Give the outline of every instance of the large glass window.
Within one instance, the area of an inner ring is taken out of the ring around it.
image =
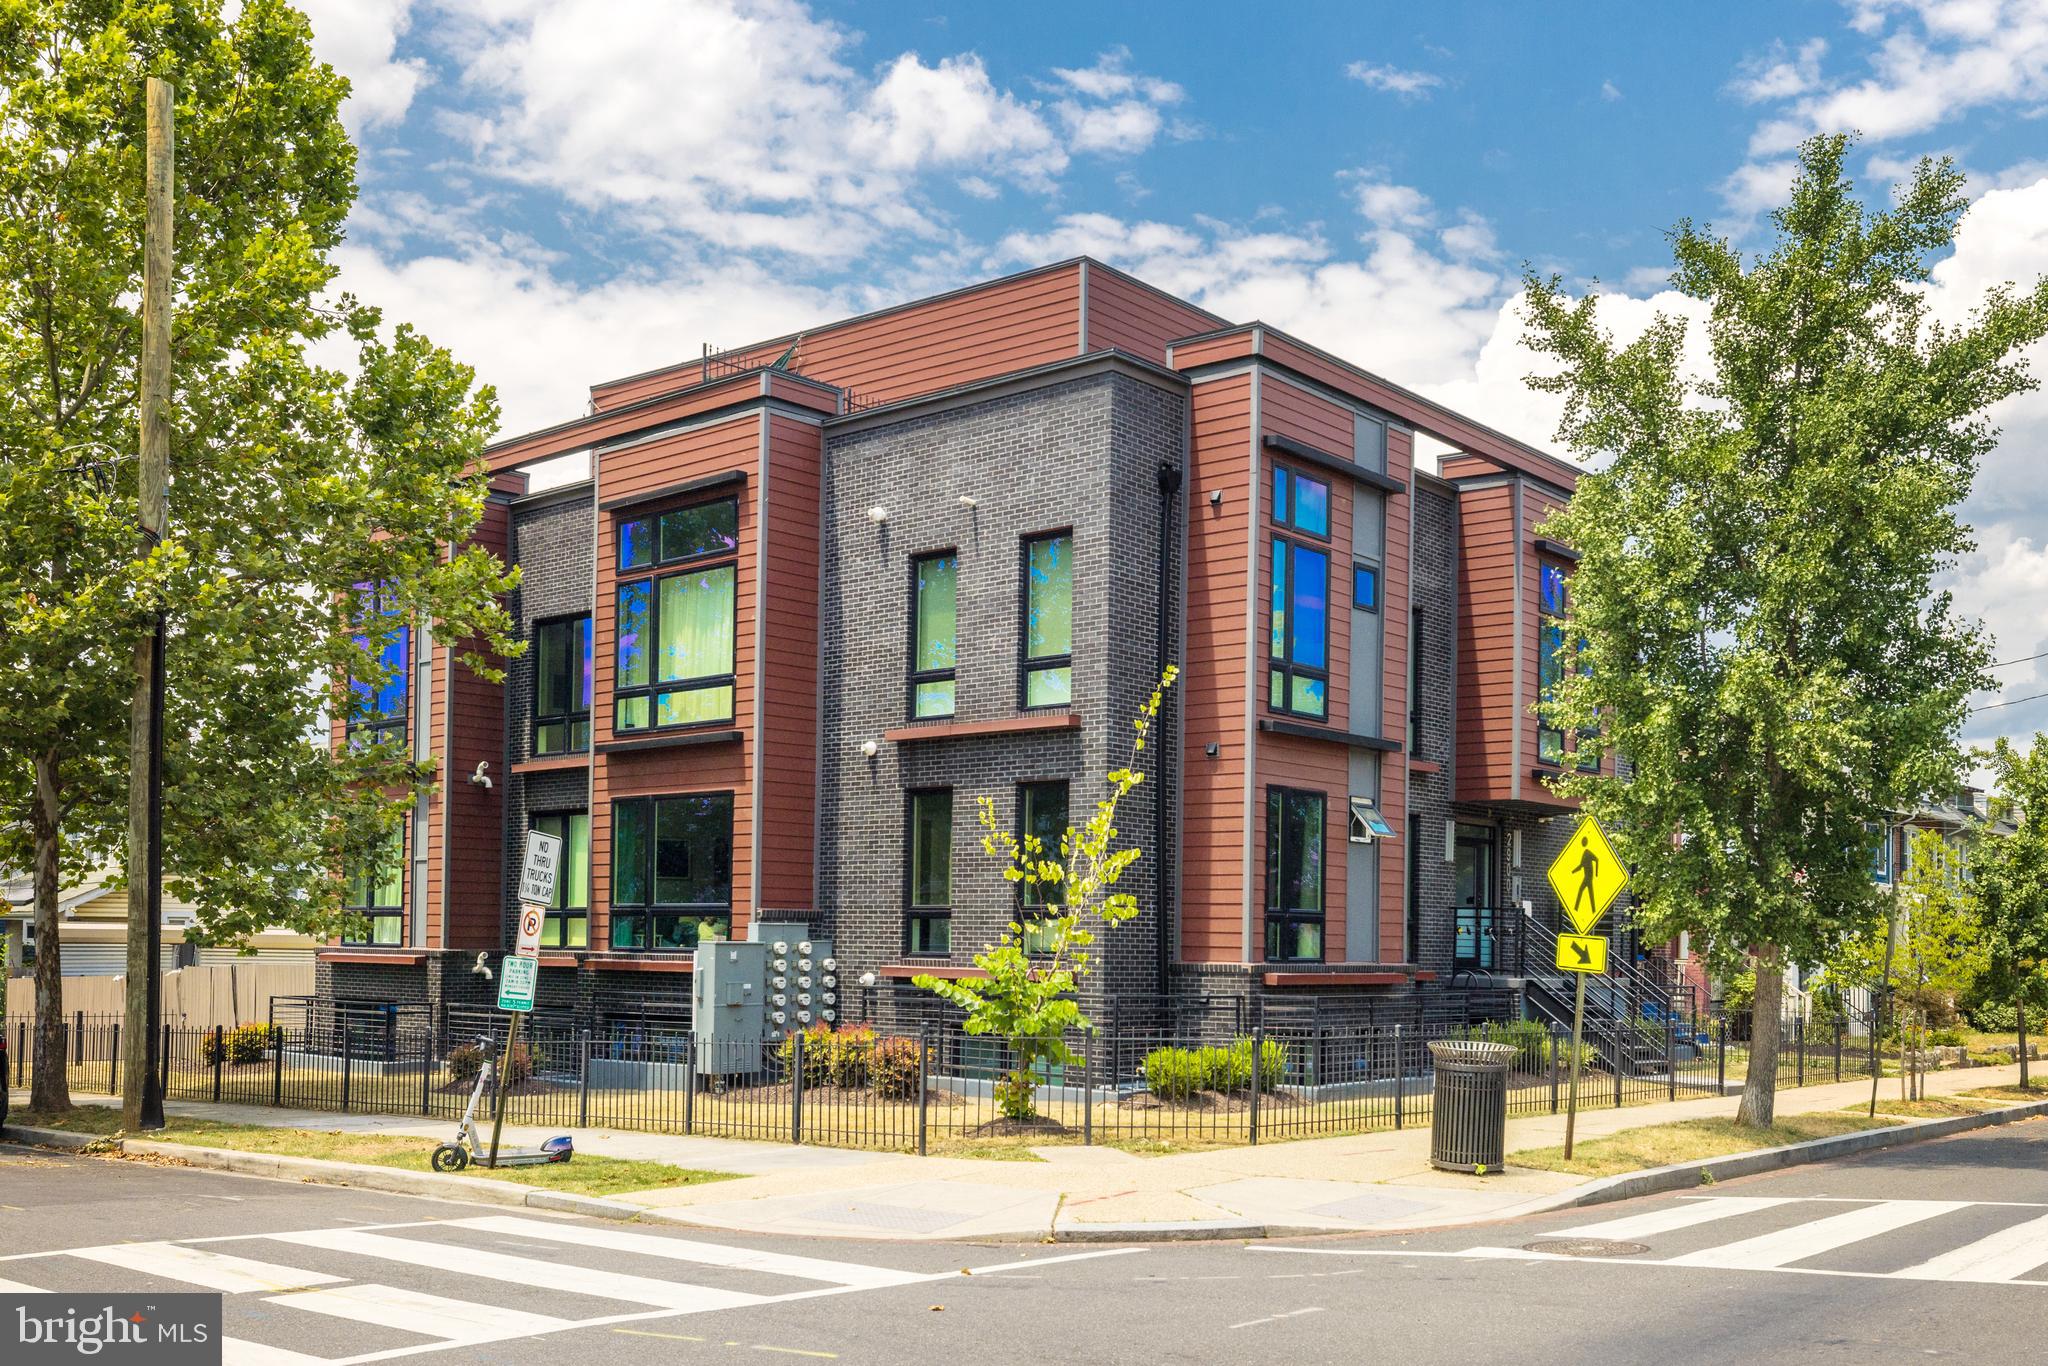
[[[385,586],[360,585],[356,619],[363,628],[354,643],[376,656],[375,676],[350,680],[350,707],[346,725],[346,744],[353,751],[384,743],[401,743],[405,740],[410,674],[410,628],[399,617],[399,607]]]
[[[1276,537],[1272,544],[1269,702],[1271,709],[1323,720],[1328,715],[1328,593],[1329,559],[1326,552]]]
[[[1273,521],[1313,536],[1326,538],[1329,534],[1329,487],[1327,483],[1311,478],[1284,466],[1275,466],[1273,473]]]
[[[729,792],[626,800],[614,803],[611,947],[618,949],[691,950],[700,939],[727,937],[731,930],[732,882],[732,797]]]
[[[620,733],[731,721],[733,713],[735,656],[736,564],[705,562],[734,553],[737,543],[737,501],[728,499],[622,524],[620,531],[620,568],[668,571],[620,583],[617,596],[617,666],[614,729]]]
[[[1275,787],[1268,790],[1266,849],[1266,958],[1272,961],[1320,961],[1323,955],[1325,847],[1324,842],[1325,794]]]
[[[589,878],[589,817],[587,811],[537,814],[532,819],[532,829],[562,839],[563,847],[554,899],[548,907],[541,938],[542,948],[588,948]]]
[[[1539,566],[1539,700],[1546,705],[1555,701],[1563,684],[1566,662],[1563,651],[1567,594],[1565,573],[1560,566],[1544,563]],[[1565,733],[1550,718],[1539,713],[1538,732],[1538,758],[1542,763],[1562,765],[1565,753]]]
[[[1073,570],[1071,534],[1064,532],[1028,540],[1024,548],[1024,658],[1023,703],[1026,708],[1066,705],[1072,701],[1072,635]]]
[[[404,943],[404,920],[402,902],[404,878],[404,836],[402,828],[392,831],[364,860],[347,870],[344,891],[344,909],[365,919],[366,927],[343,937],[344,944],[394,946]]]
[[[593,687],[592,622],[588,614],[539,623],[534,630],[535,683],[533,752],[536,757],[579,752],[589,749]]]
[[[908,954],[942,956],[950,953],[952,821],[953,794],[950,788],[911,792],[907,798],[907,824],[905,950]]]
[[[951,549],[912,560],[912,610],[911,715],[919,718],[952,716],[956,705],[958,554]]]
[[[1066,864],[1061,848],[1068,829],[1068,782],[1046,781],[1018,785],[1018,840],[1029,852],[1029,840],[1035,837],[1041,846],[1036,859]],[[1019,883],[1024,946],[1026,953],[1050,953],[1054,938],[1045,925],[1046,916],[1060,913],[1067,901],[1065,882]]]

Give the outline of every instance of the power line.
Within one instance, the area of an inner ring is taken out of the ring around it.
[[[1988,704],[1970,709],[1973,715],[1984,711],[2017,705],[2021,703],[2048,698],[2048,692],[2043,692],[1995,703]]]
[[[2042,659],[2048,658],[2048,651],[2038,654],[1994,663],[1986,667],[1993,668],[2001,668]]]

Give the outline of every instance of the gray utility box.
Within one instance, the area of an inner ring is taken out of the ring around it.
[[[764,1070],[763,1047],[767,1025],[765,985],[767,952],[764,944],[737,941],[709,940],[699,943],[694,950],[692,982],[693,1029],[700,1075],[754,1074]]]
[[[807,923],[763,920],[749,927],[749,940],[766,949],[765,999],[767,1036],[772,1043],[819,1023],[836,1026],[840,1017],[837,963],[831,939],[813,935]]]

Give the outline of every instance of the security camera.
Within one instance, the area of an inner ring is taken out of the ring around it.
[[[487,775],[488,761],[480,761],[468,781],[489,791],[493,785],[492,779]]]
[[[485,981],[491,981],[494,975],[493,971],[488,962],[488,954],[484,952],[478,952],[471,971]]]

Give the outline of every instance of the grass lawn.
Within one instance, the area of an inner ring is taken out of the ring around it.
[[[1991,1103],[1951,1097],[1929,1097],[1918,1100],[1904,1100],[1895,1097],[1879,1099],[1876,1108],[1879,1114],[1916,1118],[1943,1118],[1979,1114],[1998,1107]],[[1866,1113],[1868,1107],[1864,1105],[1844,1107],[1844,1113]]]
[[[433,1141],[417,1136],[328,1132],[226,1123],[171,1116],[166,1130],[149,1137],[164,1142],[385,1166],[427,1172]],[[677,1167],[666,1163],[580,1154],[569,1163],[497,1169],[470,1167],[463,1174],[572,1193],[599,1196],[658,1188],[670,1188],[736,1178],[736,1174]],[[120,1131],[120,1113],[108,1107],[84,1106],[56,1115],[22,1115],[24,1125],[109,1136]]]
[[[1999,1100],[2030,1101],[2048,1100],[2048,1081],[2036,1081],[2027,1088],[2011,1085],[1984,1087],[1960,1093],[1965,1096]]]
[[[1576,1144],[1573,1159],[1565,1161],[1561,1147],[1522,1150],[1508,1154],[1509,1165],[1589,1176],[1607,1176],[1670,1164],[1778,1146],[1895,1124],[1897,1120],[1836,1113],[1788,1115],[1766,1131],[1740,1127],[1730,1118],[1700,1119],[1626,1130]]]

